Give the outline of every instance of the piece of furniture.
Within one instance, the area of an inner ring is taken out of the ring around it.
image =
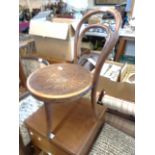
[[[25,56],[21,58],[21,62],[23,66],[24,72],[27,78],[32,72],[33,72],[38,69],[41,68],[45,67],[50,64],[49,63],[48,61],[38,57]]]
[[[135,41],[135,31],[133,30],[128,26],[128,28],[120,28],[119,33],[119,38],[116,45],[115,50],[114,62],[115,61],[119,61],[120,57],[125,53],[125,49],[127,44],[129,41],[132,42],[132,45]],[[86,34],[87,36],[100,37],[102,38],[106,36],[106,35],[105,31],[98,29],[93,29],[93,30],[86,32]],[[106,22],[113,23],[114,23],[112,19],[110,22],[110,20]],[[88,26],[85,23],[84,27]],[[101,22],[105,22],[104,20]]]
[[[122,29],[121,33],[120,31],[120,35],[117,45],[116,52],[114,60],[117,61],[119,61],[120,57],[124,54],[126,45],[127,45],[127,42],[130,41],[134,42],[135,40],[135,32],[130,33],[124,32],[126,31]]]
[[[105,121],[109,124],[118,129],[133,137],[135,136],[135,120],[134,122],[135,116],[135,86],[136,85],[125,82],[114,82],[104,77],[100,77],[98,91],[99,91],[103,90],[101,94],[100,95],[98,103],[102,104],[108,108],[107,111],[105,118]]]
[[[40,68],[42,68],[48,65],[49,64],[48,61],[41,58],[29,56],[25,56],[21,58],[20,56],[19,61],[19,96],[20,96],[25,92],[27,91],[26,82],[27,78],[31,73]]]
[[[89,71],[85,70],[83,67],[79,66],[81,65],[64,63],[65,64],[55,64],[49,65],[49,66],[39,70],[36,72],[32,73],[28,79],[27,83],[27,87],[30,92],[37,98],[44,101],[45,103],[45,107],[47,116],[48,128],[48,138],[50,136],[52,124],[52,111],[51,105],[55,104],[72,101],[77,99],[84,95],[91,89],[92,85],[92,76]]]
[[[19,154],[22,155],[27,155],[27,151],[23,143],[23,140],[19,130]]]
[[[32,39],[30,35],[22,34],[20,34],[19,37],[19,76],[20,84],[24,87],[26,88],[26,76],[24,72],[23,66],[21,61],[21,57],[22,57],[31,53],[35,53],[36,49],[35,48],[35,43],[33,37]]]
[[[26,124],[30,134],[33,145],[34,145],[44,151],[44,152],[53,154],[58,155],[77,155],[77,154],[81,155],[85,155],[87,154],[99,131],[104,122],[105,113],[106,109],[104,106],[98,105],[96,106],[98,113],[99,118],[98,121],[95,118],[90,105],[90,100],[85,98],[81,98],[80,100],[69,103],[57,104],[59,105],[53,104],[52,109],[54,113],[53,118],[52,130],[55,136],[54,138],[49,141],[47,138],[47,133],[46,126],[47,126],[45,106],[44,106],[26,120]]]
[[[43,137],[39,135],[42,133],[41,130],[37,130],[37,131],[33,128],[34,114],[36,117],[36,113],[38,113],[38,109],[36,112],[36,109],[38,106],[44,104],[42,103],[41,103],[29,94],[26,95],[28,96],[22,96],[20,102],[20,122],[23,124],[21,127],[20,125],[22,135],[22,139],[20,142],[24,141],[24,145],[25,144],[27,137],[32,136],[33,138],[32,143],[31,141],[26,145],[23,146],[27,148],[23,148],[29,150],[33,153],[29,153],[28,155],[32,155],[33,154],[38,155],[43,155],[43,153],[37,153],[40,149],[36,147],[39,145],[36,145],[37,142],[43,143],[43,141],[39,138],[42,138]],[[107,126],[109,126],[109,125],[105,123],[101,128],[97,137],[91,148],[89,153],[87,153],[91,155],[94,154],[103,154],[109,152],[111,152],[112,149],[114,154],[115,153],[118,154],[118,150],[124,153],[124,150],[129,150],[127,151],[130,155],[130,150],[127,148],[132,148],[134,153],[134,148],[133,144],[131,147],[130,143],[132,138],[123,133],[121,134],[124,134],[124,136],[119,134],[121,132],[114,128],[113,129],[115,131],[112,131],[112,128],[108,128],[110,129],[107,131],[106,130]],[[30,128],[28,128],[30,132],[31,130],[32,132],[26,133],[24,128],[23,130],[23,126],[30,118],[31,118],[31,124],[33,131]],[[75,129],[81,129],[81,127],[87,127],[86,123],[82,123],[85,125],[81,125],[81,123],[80,122],[80,127]],[[62,126],[60,126],[61,130],[62,130],[67,121],[66,119]],[[70,132],[71,135],[75,137],[76,136],[75,132]],[[83,107],[81,112],[84,114],[85,113],[85,109]],[[46,137],[46,132],[45,134],[44,141],[48,141]],[[40,127],[40,121],[38,118],[38,124]],[[47,155],[47,151],[44,151],[44,155]],[[74,138],[76,139],[80,141],[80,138]],[[69,137],[67,137],[67,140],[70,141]],[[126,146],[119,144],[123,144],[124,143],[124,141]],[[24,120],[27,118],[28,118],[25,123]],[[90,130],[93,130],[93,128],[90,128]],[[34,146],[34,141],[36,141],[36,142]],[[44,145],[41,145],[43,149]],[[51,146],[53,143],[50,142]],[[113,150],[114,146],[116,149]],[[73,113],[75,112],[73,108]],[[89,105],[89,109],[91,110],[90,107]],[[103,106],[98,105],[101,107]],[[71,102],[70,106],[72,104]],[[31,117],[33,117],[33,119],[32,119]],[[35,128],[38,129],[38,128],[39,127]],[[77,135],[78,137],[80,136],[78,135]],[[62,110],[61,113],[62,115]],[[91,115],[92,117],[92,112]],[[102,124],[104,121],[103,119],[103,121]],[[95,120],[94,123],[95,125]],[[24,137],[23,135],[24,133]]]
[[[40,68],[42,68],[50,64],[49,63],[48,61],[38,57],[30,56],[23,56],[25,57],[20,57],[19,60],[19,71],[20,83],[22,87],[26,88],[26,82],[27,78],[31,73]]]
[[[25,34],[20,33],[19,36],[19,48],[20,56],[25,56],[30,55],[36,53],[36,50],[35,41],[31,35]]]
[[[24,94],[23,92],[21,96],[20,94],[19,101],[19,150],[21,154],[19,155],[30,155],[34,153],[32,152],[37,152],[37,149],[34,147],[33,146],[31,142],[30,136],[27,129],[25,125],[25,120],[38,110],[43,104],[42,102],[37,100],[31,96],[29,92],[25,92]]]
[[[21,86],[26,87],[26,77],[24,73],[23,67],[22,64],[20,56],[19,58],[19,85],[23,85]]]
[[[100,71],[105,60],[115,45],[117,41],[118,37],[118,31],[121,25],[121,17],[119,12],[113,9],[106,8],[104,9],[99,9],[88,12],[82,19],[79,23],[76,30],[75,34],[74,51],[74,60],[75,64],[64,63],[58,64],[53,64],[38,70],[32,73],[28,78],[27,83],[27,87],[31,94],[40,100],[44,101],[45,111],[44,114],[44,109],[31,118],[27,123],[29,127],[35,130],[39,131],[40,136],[43,136],[46,140],[39,144],[34,139],[34,143],[43,149],[50,145],[50,146],[55,145],[66,152],[56,154],[62,154],[67,152],[69,154],[86,154],[94,139],[101,125],[102,125],[105,111],[105,107],[98,108],[96,104],[96,94]],[[85,32],[93,28],[99,28],[103,29],[107,32],[106,41],[102,50],[103,51],[100,56],[97,62],[96,67],[94,74],[92,74],[81,66],[77,64],[81,54],[80,47],[81,41],[83,37]],[[107,12],[113,15],[116,22],[115,26],[115,30],[113,32],[108,26],[97,24],[93,24],[88,26],[80,32],[82,24],[86,19],[92,15],[99,13],[104,13]],[[91,90],[91,101],[84,100],[81,97],[88,93]],[[55,148],[47,148],[46,151],[50,149],[50,151],[55,150]],[[81,130],[79,130],[81,124],[86,125],[85,128],[81,126]],[[44,123],[42,125],[38,125],[37,121],[38,119],[40,123]],[[73,107],[69,111],[65,112],[69,107]],[[71,131],[76,132],[69,136]],[[48,137],[49,143],[47,140]]]
[[[49,63],[48,61],[36,56],[36,51],[35,42],[33,38],[29,35],[24,34],[20,34],[19,37],[19,73],[20,83],[22,87],[26,88],[26,80],[27,78],[30,74],[31,73],[37,69],[40,68],[47,66]]]

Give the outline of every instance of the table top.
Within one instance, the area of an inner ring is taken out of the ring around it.
[[[135,36],[135,31],[134,31],[127,29],[123,28],[125,29],[120,29],[119,34],[120,37],[133,38],[134,40]]]
[[[28,78],[27,83],[27,87],[28,89],[33,95],[38,97],[42,99],[46,99],[51,101],[54,100],[59,100],[68,99],[82,94],[90,90],[92,83],[92,77],[91,73],[79,65],[75,64],[63,63],[61,64],[53,64],[48,66],[41,69],[39,69],[32,73]]]
[[[86,35],[90,36],[105,37],[107,36],[107,33],[103,30],[99,28],[100,29],[95,28],[93,29],[92,29],[87,32],[86,31]],[[129,28],[120,28],[119,32],[119,36],[122,37],[135,38],[135,31],[134,31]],[[83,29],[88,26],[88,24],[84,24],[86,25],[83,25],[82,29]]]

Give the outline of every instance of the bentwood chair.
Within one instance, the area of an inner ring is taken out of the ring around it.
[[[106,59],[110,53],[112,49],[115,45],[118,39],[119,35],[119,29],[121,25],[122,19],[121,21],[121,16],[119,12],[113,9],[108,9],[108,8],[106,9],[101,9],[93,10],[87,13],[82,19],[78,25],[76,31],[75,35],[74,50],[74,57],[75,63],[77,63],[79,58],[80,58],[81,53],[80,46],[81,41],[85,33],[89,30],[93,28],[100,28],[104,30],[107,34],[106,39],[106,41],[102,49],[102,51],[97,61],[94,74],[92,80],[91,98],[92,106],[95,112],[96,95],[96,91],[98,82],[101,69]],[[99,13],[109,13],[114,17],[115,21],[115,26],[114,31],[110,28],[110,24],[109,26],[101,24],[93,24],[88,26],[84,29],[81,32],[81,29],[82,25],[86,19],[87,19],[91,16]]]
[[[44,101],[46,114],[47,124],[47,131],[48,137],[50,140],[53,136],[51,132],[52,120],[52,104],[58,104],[66,102],[70,102],[76,100],[80,98],[86,94],[91,91],[91,98],[92,110],[96,118],[98,117],[95,107],[96,101],[96,94],[100,71],[107,57],[116,43],[118,39],[118,32],[121,25],[121,15],[117,10],[109,8],[105,8],[103,9],[98,9],[90,11],[85,15],[79,23],[76,30],[75,34],[74,49],[74,64],[65,63],[53,64],[38,70],[32,73],[28,78],[27,83],[27,87],[31,94],[40,100]],[[99,28],[103,29],[106,33],[106,41],[102,49],[100,56],[97,61],[95,70],[94,75],[87,70],[78,64],[78,60],[80,57],[81,53],[80,49],[80,45],[82,38],[87,31],[93,28]],[[83,24],[89,17],[99,13],[108,13],[112,14],[115,20],[115,29],[111,30],[110,26],[108,26],[101,24],[93,24],[88,26],[82,30],[81,29]]]

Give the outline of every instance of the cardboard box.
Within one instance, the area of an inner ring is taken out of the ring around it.
[[[100,73],[100,76],[103,76],[113,81],[117,81],[115,82],[119,81],[120,77],[120,74],[122,69],[124,65],[124,64],[112,61],[106,60],[106,61],[103,66]]]
[[[47,60],[64,61],[73,61],[74,55],[74,37],[75,29],[74,31],[75,26],[76,25],[72,23],[76,22],[72,19],[57,18],[53,18],[52,21],[42,20],[36,19],[38,20],[31,20],[29,34],[33,35],[34,39],[35,39],[37,52],[40,56],[47,59]]]
[[[101,76],[100,77],[99,83],[98,85],[98,89],[97,89],[99,92],[104,89],[106,93],[107,94],[114,97],[125,100],[133,102],[135,102],[135,84],[131,84],[126,82],[116,82],[112,81],[109,79],[105,77]]]
[[[130,64],[126,64],[123,68],[121,72],[121,74],[120,78],[121,76],[120,81],[122,82],[126,82],[131,84],[135,84],[135,65]]]
[[[129,73],[135,73],[135,66],[130,64],[125,64],[117,62],[111,61],[106,60],[106,63],[117,65],[122,67],[122,69],[120,75],[120,80],[118,81],[113,81],[110,79],[106,77],[100,75],[99,83],[98,85],[98,89],[97,89],[99,92],[104,89],[108,95],[121,99],[127,100],[128,101],[135,102],[135,83],[131,83],[124,80]]]

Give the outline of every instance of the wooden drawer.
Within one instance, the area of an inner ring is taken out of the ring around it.
[[[44,106],[41,108],[27,119],[25,123],[29,131],[32,141],[33,144],[37,147],[45,152],[50,153],[52,153],[52,155],[87,155],[96,137],[96,136],[104,122],[104,118],[106,109],[105,107],[97,104],[96,107],[97,112],[98,110],[98,119],[96,119],[92,111],[90,100],[85,98],[82,98],[76,102],[73,103],[53,105],[52,109],[54,112],[53,119],[52,130],[55,134],[55,136],[52,140],[48,141],[47,134],[47,124]]]
[[[52,155],[70,155],[63,150],[59,148],[55,145],[54,144],[49,142],[48,139],[46,139],[40,135],[32,129],[29,128],[29,133],[33,144],[42,150],[47,153],[52,153]]]

